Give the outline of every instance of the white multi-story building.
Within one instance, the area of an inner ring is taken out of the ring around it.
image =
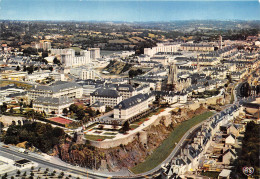
[[[122,95],[122,100],[129,98],[137,94],[137,91],[129,84],[118,84],[118,87],[117,85],[116,89],[118,92],[121,97]]]
[[[55,98],[66,97],[74,99],[75,98],[81,98],[83,93],[83,87],[74,82],[69,82],[59,81],[50,86],[36,85],[32,87],[32,88],[28,90],[28,96],[29,100],[34,100],[38,98],[40,96],[51,97]]]
[[[70,105],[73,104],[73,99],[66,97],[61,97],[57,98],[53,97],[49,97],[39,96],[38,98],[34,100],[33,107],[36,111],[40,111],[41,112],[45,111],[47,114],[50,113],[55,112],[55,114],[62,114],[63,109],[65,108],[69,108]]]
[[[48,77],[49,77],[50,73],[51,72],[34,72],[33,74],[29,74],[25,76],[25,80],[26,82],[30,82],[33,83],[37,81],[41,81]]]
[[[114,108],[114,118],[117,119],[127,120],[149,109],[148,102],[149,96],[146,94],[138,94],[122,101],[117,105]]]
[[[144,53],[145,55],[154,56],[155,54],[160,52],[169,53],[177,52],[180,47],[181,44],[166,44],[158,43],[156,47],[148,48],[144,48]]]
[[[70,70],[70,74],[71,74],[82,80],[93,79],[95,79],[96,75],[95,77],[95,70],[92,69],[87,67],[80,67],[78,68],[71,68]]]
[[[32,46],[33,48],[47,50],[51,49],[51,42],[49,41],[43,41],[45,40],[41,41],[38,43],[33,43]]]
[[[112,89],[101,88],[99,89],[90,94],[90,106],[98,101],[101,103],[105,104],[106,107],[112,107],[112,108],[122,101],[122,95],[121,97],[117,91]]]
[[[75,54],[75,50],[71,49],[51,49],[51,54],[60,55],[61,63],[66,67],[77,67],[85,65],[89,65],[91,62],[90,51],[86,50],[83,50],[81,51],[79,56],[76,56]]]
[[[78,67],[83,65],[87,65],[91,62],[90,57],[90,52],[86,50],[81,51],[80,56],[76,56],[75,53],[74,49],[73,52],[74,53],[62,54],[61,57],[61,63],[64,64],[65,67]]]
[[[89,48],[88,50],[90,53],[90,57],[91,59],[95,59],[100,58],[100,48]]]

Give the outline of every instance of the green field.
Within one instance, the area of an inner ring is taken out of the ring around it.
[[[85,137],[88,141],[89,140],[97,141],[99,139],[103,140],[108,139],[112,139],[116,136],[107,136],[93,135],[86,135],[85,133]]]
[[[220,173],[221,172],[206,171],[208,172],[202,172],[201,175],[213,178],[218,178],[218,177]]]
[[[167,139],[164,140],[160,146],[156,149],[154,151],[150,156],[148,156],[144,162],[139,164],[132,168],[131,169],[132,172],[136,174],[146,172],[154,168],[164,161],[170,154],[174,148],[176,143],[180,142],[179,141],[186,132],[191,128],[209,117],[213,115],[213,113],[211,112],[206,112],[202,114],[194,117],[187,121],[182,122],[182,123],[175,127],[175,128],[170,134]]]

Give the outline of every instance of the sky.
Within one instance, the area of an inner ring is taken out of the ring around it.
[[[200,0],[202,1],[188,0],[184,1],[180,0],[173,1],[157,0],[133,0],[131,1],[123,0],[49,0],[0,0],[0,20],[64,20],[87,21],[126,21],[130,22],[141,21],[163,21],[186,20],[260,20],[260,3],[256,0],[231,1],[215,0],[216,1],[208,0]]]

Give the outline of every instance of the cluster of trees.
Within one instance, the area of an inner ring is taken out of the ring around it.
[[[29,148],[31,144],[43,152],[47,152],[51,150],[54,146],[58,144],[61,139],[65,137],[65,133],[62,129],[57,127],[53,128],[50,124],[46,124],[37,122],[29,122],[22,125],[10,125],[6,133],[3,138],[4,143],[7,144],[17,144],[22,142],[27,141],[29,146]]]
[[[53,61],[54,64],[61,65],[60,59],[59,61],[56,57],[55,57]]]
[[[246,83],[243,83],[240,89],[240,93],[241,97],[246,97],[250,96],[251,92],[251,88],[248,82],[244,82]]]
[[[5,111],[6,113],[8,106],[7,108],[7,103],[4,102],[1,106],[0,104],[0,112],[1,114],[5,114]]]
[[[32,65],[28,67],[27,68],[24,64],[23,69],[23,71],[26,72],[27,70],[28,74],[32,74],[33,72],[38,70],[38,67],[35,67]]]
[[[131,70],[127,73],[129,74],[129,78],[132,78],[136,76],[140,75],[144,73],[142,70],[143,69],[138,69],[136,70]]]
[[[89,107],[85,108],[86,109],[81,108],[75,104],[71,104],[73,105],[70,105],[69,110],[65,108],[63,110],[63,114],[67,115],[68,113],[72,114],[75,113],[77,117],[78,120],[81,120],[86,119],[86,112],[88,115],[88,117],[94,117],[99,114],[101,113],[99,111],[95,111],[93,110]]]
[[[236,160],[234,162],[234,169],[232,172],[234,176],[232,177],[237,178],[244,178],[245,176],[242,169],[244,167],[253,167],[255,171],[256,172],[253,173],[257,175],[257,171],[259,171],[260,161],[258,160],[259,158],[260,152],[259,154],[260,148],[260,132],[259,134],[260,129],[260,125],[255,123],[251,121],[252,122],[247,123],[246,128],[245,134],[242,143],[242,150],[240,154]]]

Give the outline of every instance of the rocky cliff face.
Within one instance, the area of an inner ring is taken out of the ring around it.
[[[164,139],[166,139],[170,132],[171,132],[175,125],[194,116],[202,113],[207,110],[202,106],[195,111],[191,111],[185,108],[179,110],[179,111],[172,113],[171,120],[172,118],[172,123],[168,127],[164,126],[163,117],[158,125],[149,127],[146,131],[147,139],[147,143],[144,145],[139,138],[140,134],[137,134],[136,140],[126,145],[121,145],[117,147],[109,149],[101,149],[95,148],[86,144],[77,144],[70,139],[68,139],[62,144],[55,146],[54,150],[54,155],[58,156],[64,161],[70,163],[79,165],[84,167],[93,168],[96,166],[97,169],[102,168],[111,171],[117,171],[123,168],[130,168],[143,161],[152,153],[154,149],[158,147]],[[101,167],[101,163],[104,165]]]
[[[53,150],[53,154],[54,156],[58,156],[60,158],[64,161],[70,163],[74,165],[77,165],[94,169],[95,168],[99,168],[101,164],[101,160],[105,159],[105,154],[101,151],[93,147],[86,144],[77,144],[68,138],[67,141],[62,144],[56,145]]]
[[[147,132],[147,145],[145,145],[140,141],[139,137],[134,141],[133,142],[126,145],[121,145],[120,147],[104,150],[103,151],[105,154],[108,167],[111,171],[117,171],[124,167],[129,168],[130,168],[141,162],[145,160],[145,158],[151,154],[154,149],[158,147],[163,140],[167,137],[170,132],[170,128],[167,129],[164,125],[160,124],[156,126],[153,126],[145,132]]]

